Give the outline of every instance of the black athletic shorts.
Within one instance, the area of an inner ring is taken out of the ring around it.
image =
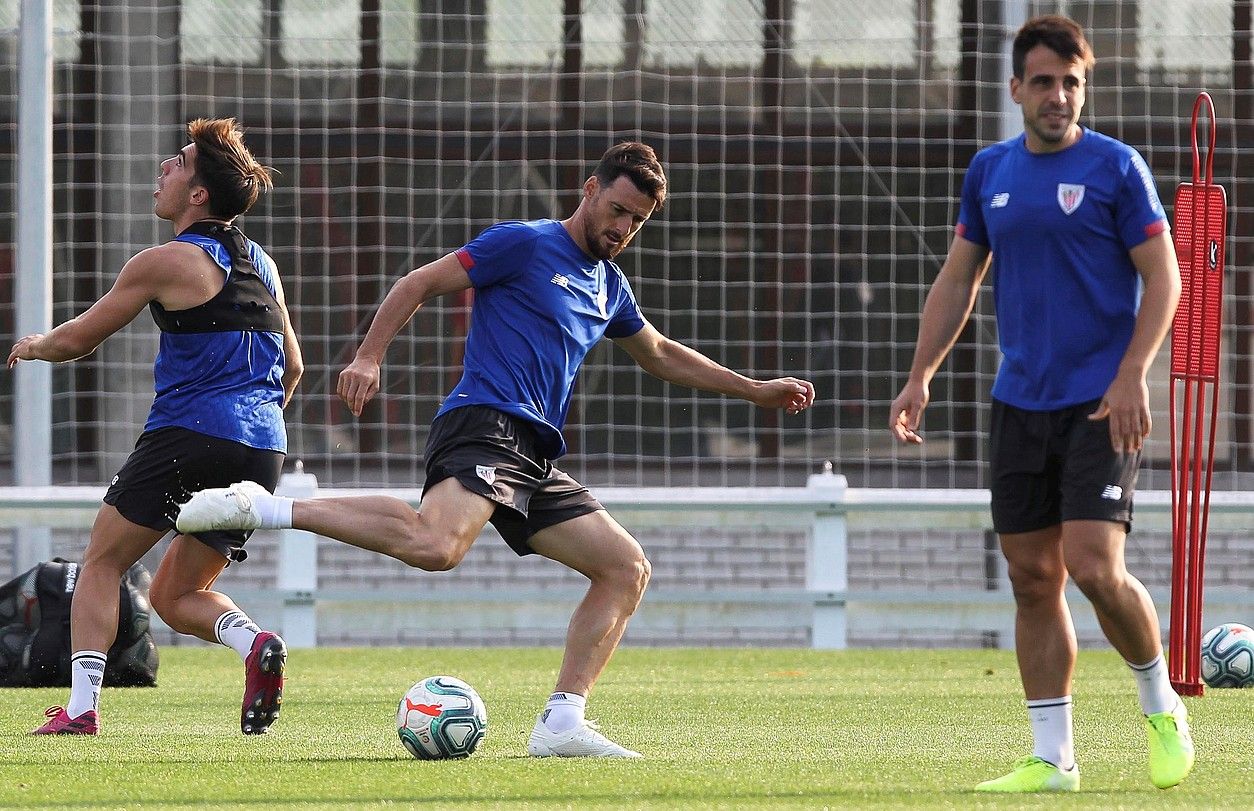
[[[1131,530],[1132,503],[1141,453],[1115,453],[1111,443],[1108,420],[1091,421],[1086,418],[1098,408],[1100,400],[1052,411],[1027,411],[993,399],[990,458],[993,525],[997,533],[1019,533],[1035,531],[1070,520],[1104,520],[1122,523]]]
[[[462,406],[440,415],[432,424],[425,452],[427,475],[423,493],[446,478],[454,478],[465,488],[498,503],[490,522],[519,556],[535,553],[527,541],[531,536],[543,529],[604,508],[586,488],[537,453],[537,432],[524,420],[484,406]]]
[[[242,480],[254,481],[271,491],[277,486],[285,457],[281,452],[259,449],[177,427],[166,427],[141,434],[132,453],[114,478],[104,497],[105,503],[114,506],[123,517],[135,524],[159,530],[173,530],[178,504],[186,501],[193,492],[211,487],[224,487]],[[248,555],[242,548],[252,531],[208,531],[193,536],[232,561],[243,561]]]

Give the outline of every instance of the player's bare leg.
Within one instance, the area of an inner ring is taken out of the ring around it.
[[[1026,699],[1033,700],[1070,695],[1077,645],[1074,629],[1064,590],[1068,575],[1063,557],[1061,527],[1055,526],[1032,532],[1000,535],[1001,547],[1006,558],[1016,606],[1015,626],[1017,659]]]
[[[66,707],[49,709],[49,720],[33,734],[98,734],[98,704],[108,650],[116,639],[119,607],[119,583],[125,572],[165,535],[164,531],[147,528],[128,521],[113,506],[106,504],[98,512],[75,586],[71,610],[71,693]]]
[[[528,541],[536,552],[584,574],[591,582],[587,593],[573,615],[568,630],[566,651],[556,685],[558,690],[587,694],[609,661],[644,593],[651,573],[651,567],[638,542],[604,510],[599,510],[544,529]]]
[[[372,496],[300,500],[293,505],[292,523],[295,527],[395,558],[411,566],[428,571],[445,571],[458,565],[491,517],[497,505],[489,499],[466,489],[456,479],[447,478],[432,486],[424,496],[418,511],[403,501],[389,496]]]
[[[227,564],[226,557],[190,535],[178,535],[163,558],[151,585],[150,598],[154,609],[173,630],[232,648],[241,658],[245,669],[243,698],[241,703],[240,726],[243,734],[263,734],[277,720],[282,700],[287,652],[283,640],[274,632],[262,630],[226,595],[211,588]]]
[[[1136,679],[1149,742],[1151,780],[1159,789],[1178,785],[1191,771],[1194,761],[1194,750],[1184,705],[1171,687],[1162,651],[1160,626],[1152,600],[1142,583],[1126,570],[1124,554],[1126,533],[1122,524],[1108,521],[1070,521],[1063,524],[1063,546],[1065,558],[1072,577],[1093,606],[1106,638],[1127,662]]]
[[[1071,521],[1063,523],[1063,552],[1071,577],[1092,604],[1100,625],[1107,639],[1126,661],[1136,663],[1149,662],[1162,652],[1159,622],[1150,596],[1141,582],[1126,570],[1124,555],[1126,534],[1122,525],[1108,521]]]
[[[1007,562],[1016,605],[1016,652],[1033,734],[1034,747],[1032,755],[1019,759],[1007,775],[978,784],[976,791],[1000,792],[1077,791],[1080,777],[1075,764],[1071,712],[1071,685],[1076,657],[1076,638],[1064,591],[1067,577],[1062,544],[1062,528],[1057,525],[1036,531],[1001,535],[1001,546]]]
[[[215,550],[189,535],[179,535],[174,538],[160,563],[151,583],[149,596],[153,609],[170,628],[181,634],[192,635],[209,642],[218,642],[214,633],[216,619],[226,612],[239,609],[228,595],[212,590],[213,584],[226,566],[227,560]]]
[[[425,494],[419,511],[400,499],[388,496],[359,496],[294,500],[273,496],[255,484],[247,483],[201,491],[183,506],[176,522],[181,532],[214,529],[246,529],[292,527],[393,557],[411,566],[429,571],[444,571],[457,566],[497,508],[493,501],[470,491],[451,477],[432,486]],[[279,514],[285,505],[288,513]]]
[[[76,650],[86,649],[107,651],[116,639],[120,593],[118,584],[126,572],[166,534],[166,530],[157,530],[135,524],[123,517],[114,506],[104,504],[96,516],[75,587],[71,611],[72,646]]]
[[[646,588],[652,569],[639,544],[604,509],[551,526],[533,536],[528,542],[536,552],[584,574],[591,581],[587,593],[575,611],[568,628],[565,652],[553,695],[532,732],[528,748],[531,755],[634,757],[639,755],[608,740],[583,716],[587,695],[612,656]]]

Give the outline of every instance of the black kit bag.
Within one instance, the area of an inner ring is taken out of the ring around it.
[[[80,564],[58,558],[41,563],[0,587],[0,686],[48,687],[70,685],[70,609]],[[150,606],[147,598],[151,577],[142,564],[136,563],[120,581],[118,636],[108,652],[104,686],[155,686],[158,666],[158,653],[150,631]]]

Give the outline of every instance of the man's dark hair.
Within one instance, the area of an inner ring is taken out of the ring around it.
[[[1012,56],[1012,68],[1014,77],[1023,81],[1026,54],[1038,45],[1044,45],[1064,59],[1081,61],[1086,71],[1091,70],[1095,62],[1094,54],[1079,24],[1068,18],[1058,15],[1043,15],[1028,20],[1018,32],[1013,43]]]
[[[189,137],[196,146],[195,171],[194,183],[204,186],[209,194],[209,211],[214,216],[228,221],[246,212],[254,205],[262,190],[272,189],[272,169],[261,165],[243,143],[243,129],[234,118],[216,119],[200,118],[189,123],[187,129]]]
[[[654,151],[650,146],[639,142],[622,142],[615,145],[605,152],[594,170],[594,174],[602,186],[610,186],[618,177],[626,175],[641,192],[650,196],[655,201],[655,210],[662,208],[666,197],[667,182],[663,168]]]

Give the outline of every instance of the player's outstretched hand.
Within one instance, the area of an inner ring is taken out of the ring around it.
[[[355,416],[360,416],[365,406],[379,390],[380,372],[379,364],[371,360],[357,357],[338,376],[337,393]]]
[[[784,408],[790,414],[797,414],[811,406],[815,395],[813,385],[810,381],[789,377],[764,381],[752,400],[756,405],[766,408]]]
[[[931,398],[927,384],[908,382],[891,405],[890,412],[889,429],[898,441],[913,444],[923,443],[923,438],[918,432],[922,413]]]
[[[44,336],[41,334],[31,334],[20,339],[12,346],[7,362],[7,368],[13,369],[19,360],[29,360],[40,359],[33,351],[33,344]]]

